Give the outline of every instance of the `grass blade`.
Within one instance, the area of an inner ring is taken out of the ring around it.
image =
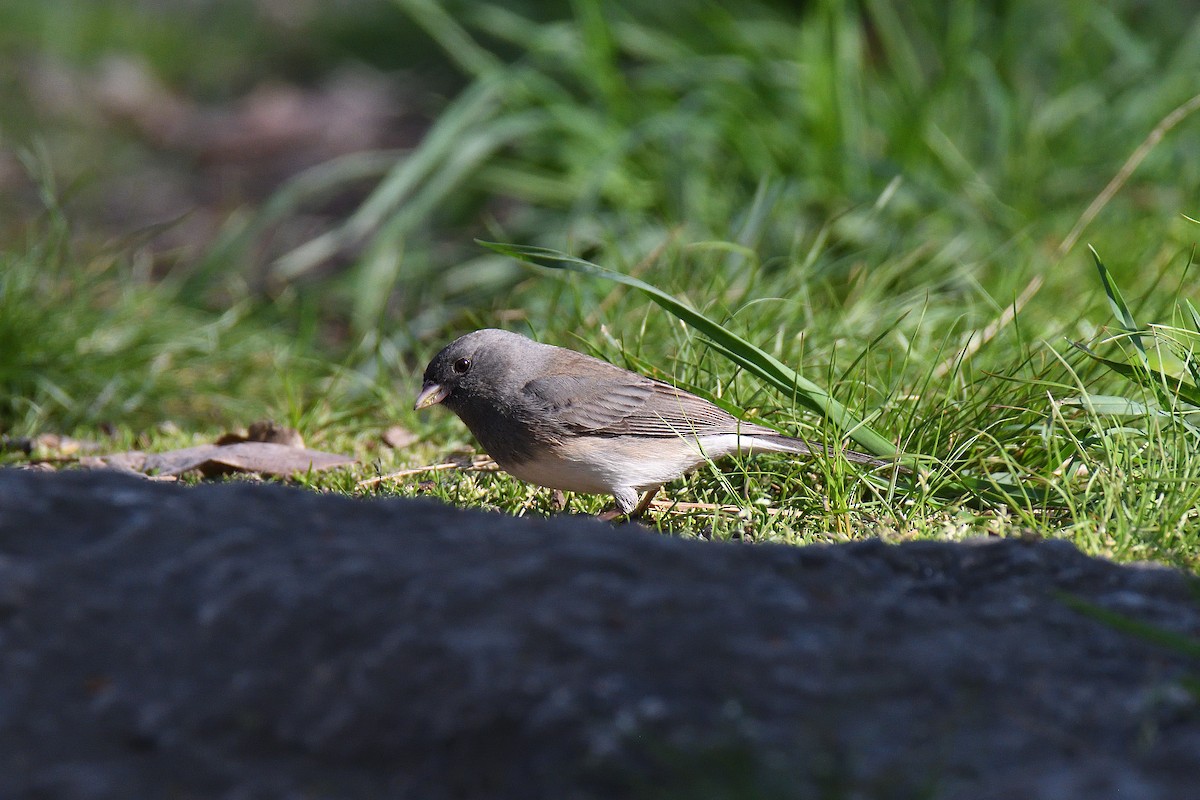
[[[1082,343],[1070,342],[1071,346],[1120,375],[1126,378],[1136,385],[1153,390],[1169,405],[1173,405],[1173,400],[1177,398],[1192,405],[1200,406],[1200,389],[1196,386],[1184,375],[1173,376],[1161,370],[1152,369],[1149,365],[1145,366],[1130,364],[1100,356]],[[1155,377],[1163,379],[1161,383]]]
[[[1089,249],[1096,265],[1105,292],[1116,317],[1122,329],[1130,335],[1130,339],[1139,354],[1140,358],[1147,370],[1150,370],[1145,348],[1140,335],[1141,331],[1115,282],[1094,248],[1089,245]]]

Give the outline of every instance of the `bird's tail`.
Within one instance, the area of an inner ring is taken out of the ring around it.
[[[871,466],[885,466],[895,463],[890,459],[882,459],[872,455],[849,449],[834,449],[822,444],[808,442],[804,440],[776,433],[757,433],[747,438],[750,442],[749,446],[742,449],[752,452],[782,452],[800,454],[822,454],[828,457],[840,456],[853,463]]]

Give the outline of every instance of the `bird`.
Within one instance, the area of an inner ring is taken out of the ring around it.
[[[499,467],[520,480],[545,487],[588,494],[610,494],[616,502],[616,516],[641,517],[660,487],[705,463],[735,453],[750,454],[766,452],[804,455],[831,450],[738,418],[697,395],[580,352],[538,342],[514,332],[489,328],[467,333],[445,346],[428,364],[413,410],[441,404],[457,415]],[[838,451],[851,462],[875,466],[891,463],[853,450]]]

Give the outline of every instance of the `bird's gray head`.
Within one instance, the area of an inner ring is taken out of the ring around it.
[[[434,357],[425,370],[423,386],[414,407],[419,409],[440,403],[459,413],[474,403],[487,402],[491,407],[502,408],[507,405],[506,398],[514,397],[538,370],[551,348],[514,333],[497,329],[483,329],[465,335],[450,343]]]

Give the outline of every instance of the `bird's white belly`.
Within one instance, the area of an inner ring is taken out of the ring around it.
[[[517,464],[501,464],[504,469],[521,480],[547,487],[592,494],[611,493],[622,488],[631,488],[642,491],[657,487],[677,478],[710,458],[717,458],[737,449],[737,436],[706,437],[703,449],[693,438],[637,439],[630,437],[581,437],[572,441],[570,445],[544,449],[535,457]]]

